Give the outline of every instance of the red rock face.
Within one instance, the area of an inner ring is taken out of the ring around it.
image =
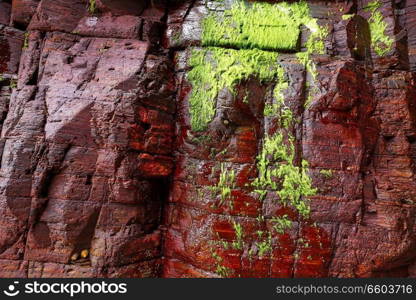
[[[292,111],[296,122],[286,130],[295,137],[294,149],[296,165],[306,159],[309,164],[307,171],[317,192],[310,197],[311,218],[302,218],[296,210],[275,200],[270,192],[262,199],[249,184],[258,176],[257,159],[267,135],[283,131],[274,116],[264,116],[264,107],[271,101],[270,86],[253,77],[239,83],[234,94],[223,90],[218,97],[216,115],[204,133],[195,133],[190,128],[189,98],[194,88],[187,78],[192,48],[201,45],[201,22],[208,13],[218,11],[215,1],[96,1],[95,11],[89,11],[89,1],[58,0],[22,1],[15,0],[0,2],[0,122],[1,126],[0,209],[0,277],[357,277],[416,276],[416,190],[415,171],[416,143],[415,32],[416,1],[383,2],[381,10],[387,25],[385,33],[396,40],[388,54],[380,58],[372,49],[366,7],[369,1],[347,1],[328,4],[321,1],[309,1],[311,13],[329,28],[325,43],[326,54],[312,57],[317,69],[318,89],[313,93],[310,105],[305,106],[309,78],[305,67],[293,53],[280,54],[279,61],[288,77],[289,87],[284,92],[285,103]],[[226,201],[214,187],[219,183],[224,169],[234,172],[235,179]],[[284,216],[292,221],[291,227],[281,233],[274,230],[274,218]],[[343,19],[342,14],[357,13],[355,17]],[[262,241],[271,247],[262,253]]]

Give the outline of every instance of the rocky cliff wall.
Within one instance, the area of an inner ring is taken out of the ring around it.
[[[13,0],[0,2],[0,99],[1,103],[0,232],[0,277],[355,277],[416,276],[416,192],[415,171],[416,143],[415,102],[416,34],[414,28],[416,1],[309,1],[305,2],[249,1],[247,5],[238,0],[208,1]]]

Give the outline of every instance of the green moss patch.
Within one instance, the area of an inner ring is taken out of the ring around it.
[[[318,172],[326,178],[331,178],[333,175],[332,170],[327,169],[323,169]]]
[[[203,34],[202,39],[203,45],[214,46],[221,46],[243,48],[255,48],[273,50],[295,51],[297,47],[300,33],[299,24],[295,19],[290,16],[290,12],[279,6],[266,3],[255,3],[250,7],[246,6],[243,2],[237,2],[232,7],[224,16],[220,17],[213,15],[208,16],[204,21],[203,26]]]
[[[92,14],[94,14],[96,10],[96,0],[89,0],[88,7],[88,11]]]
[[[236,1],[232,6],[230,10],[226,10],[224,15],[212,14],[205,18],[203,26],[202,42],[204,46],[218,46],[225,47],[257,49],[280,51],[296,51],[299,45],[300,29],[302,25],[308,27],[313,35],[318,31],[319,27],[314,19],[309,16],[309,8],[306,2],[302,1],[290,4],[285,2],[274,4],[257,2],[253,4],[247,4],[243,1]]]
[[[285,77],[284,68],[277,62],[279,53],[266,51],[264,49],[280,51],[295,50],[300,33],[300,25],[309,28],[309,35],[304,52],[297,53],[297,57],[314,79],[318,76],[310,55],[324,53],[324,38],[328,31],[317,24],[317,20],[310,17],[308,4],[304,1],[292,3],[281,2],[276,4],[264,3],[247,4],[243,1],[237,1],[222,16],[210,15],[203,21],[203,45],[208,47],[200,49],[194,49],[189,60],[190,70],[186,76],[193,88],[189,99],[192,131],[204,131],[216,114],[216,100],[220,91],[227,88],[233,95],[238,84],[251,77],[257,77],[261,83],[275,83],[273,103],[265,105],[264,116],[269,117],[279,117],[282,129],[288,129],[293,123],[293,112],[285,105],[283,92],[289,85]],[[310,210],[303,197],[315,195],[316,191],[312,186],[311,180],[307,173],[307,161],[303,162],[301,166],[295,166],[294,138],[289,134],[278,133],[265,137],[262,149],[257,158],[258,177],[251,184],[263,199],[268,191],[273,191],[283,204],[293,206],[303,218],[308,216]],[[231,190],[228,173],[222,166],[221,178],[216,188],[221,194],[222,201],[229,197]],[[222,47],[245,48],[240,50],[221,48]]]
[[[273,217],[271,220],[271,221],[274,225],[273,224],[273,228],[277,233],[281,234],[285,233],[286,230],[291,228],[292,226],[292,222],[288,217],[287,215],[282,215],[284,216],[277,217]]]
[[[375,0],[367,4],[365,11],[372,13],[368,20],[371,34],[371,39],[372,47],[375,53],[379,56],[384,56],[391,51],[394,41],[392,38],[385,34],[385,32],[388,26],[384,19],[383,15],[379,10],[382,4],[379,0]]]
[[[265,3],[256,3],[249,5],[241,0],[237,0],[230,9],[225,11],[223,16],[210,15],[203,20],[202,44],[207,47],[201,50],[194,50],[188,63],[192,69],[188,74],[188,79],[193,87],[190,98],[190,104],[191,126],[193,131],[203,131],[216,114],[216,98],[222,89],[227,88],[234,94],[236,85],[252,76],[257,78],[262,82],[276,82],[276,86],[274,91],[275,103],[266,105],[265,116],[277,115],[283,102],[283,92],[288,86],[284,79],[284,70],[277,62],[277,52],[270,52],[262,50],[274,50],[278,51],[295,50],[300,33],[300,27],[304,26],[309,29],[310,34],[306,44],[306,50],[296,55],[315,79],[316,71],[310,55],[324,53],[324,38],[327,34],[327,30],[317,24],[317,20],[309,16],[309,7],[305,1],[290,3],[283,2],[275,4]],[[243,50],[224,49],[219,47],[247,48]]]
[[[255,49],[245,50],[236,50],[213,47],[194,50],[190,59],[189,64],[192,68],[186,77],[193,87],[189,102],[190,104],[191,126],[194,131],[201,131],[206,129],[208,124],[213,118],[215,114],[216,103],[216,99],[220,90],[227,88],[234,94],[236,85],[252,76],[256,77],[262,82],[269,82],[278,78],[281,72],[281,68],[277,61],[278,54]]]
[[[263,145],[262,150],[257,158],[257,168],[259,173],[257,178],[251,183],[257,193],[263,198],[267,192],[275,193],[280,202],[285,206],[289,205],[296,209],[301,216],[305,218],[309,217],[310,209],[305,197],[311,196],[316,194],[317,190],[313,188],[312,181],[307,173],[308,165],[306,161],[302,161],[302,166],[296,166],[294,163],[295,150],[293,137],[289,135],[286,142],[282,133],[278,133],[272,136],[266,136]]]
[[[301,28],[303,26],[309,30],[309,36],[302,52],[297,53],[296,57],[305,67],[309,74],[308,81],[315,81],[317,74],[316,68],[312,60],[312,54],[324,54],[324,39],[328,32],[325,28],[319,26],[317,20],[311,17],[306,1],[288,3],[284,2],[274,3],[259,2],[248,4],[241,0],[237,0],[224,14],[211,14],[203,20],[202,49],[193,49],[188,62],[190,70],[187,74],[187,79],[193,87],[189,98],[191,130],[196,131],[204,131],[215,116],[218,94],[226,89],[233,95],[237,95],[236,86],[250,78],[256,78],[262,83],[273,87],[273,100],[265,105],[264,114],[267,120],[276,124],[277,131],[272,134],[266,134],[256,159],[257,177],[247,184],[248,189],[257,193],[262,201],[267,194],[284,206],[289,206],[295,209],[303,220],[310,217],[309,197],[316,194],[317,190],[313,187],[311,179],[308,174],[308,162],[296,160],[295,139],[291,132],[295,123],[292,110],[285,103],[284,92],[290,85],[284,69],[278,60],[279,52],[298,52]],[[255,253],[260,257],[271,254],[273,249],[273,233],[283,233],[292,226],[292,222],[287,215],[271,218],[273,230],[258,230],[256,239],[250,242],[246,241],[242,225],[237,222],[231,222],[236,236],[233,242],[219,241],[217,245],[225,249],[247,250],[250,257]],[[220,206],[230,200],[232,191],[236,186],[236,173],[222,162],[218,183],[210,188],[214,193],[221,196]],[[216,272],[223,277],[231,276],[232,270],[224,266],[222,257],[214,251],[213,256],[216,263]],[[313,82],[306,87],[308,96],[316,91],[316,87],[309,87]],[[266,222],[261,213],[258,217],[258,222]],[[250,100],[248,96],[242,101],[246,103]]]

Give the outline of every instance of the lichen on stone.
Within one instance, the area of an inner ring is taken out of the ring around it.
[[[29,48],[29,32],[25,32],[24,37],[24,39],[22,49],[25,50]]]
[[[293,113],[285,104],[283,92],[289,85],[285,77],[285,70],[277,61],[279,53],[266,51],[263,49],[286,50],[294,50],[300,33],[299,27],[304,24],[310,32],[305,51],[297,53],[297,57],[314,79],[317,75],[316,69],[311,59],[311,55],[324,53],[324,38],[327,32],[325,28],[318,25],[317,20],[309,16],[309,7],[305,1],[290,3],[282,2],[277,4],[263,3],[255,3],[250,6],[239,0],[221,17],[210,15],[203,21],[203,44],[205,48],[193,50],[189,63],[191,69],[186,76],[193,88],[189,99],[192,131],[204,131],[216,114],[216,100],[220,91],[226,88],[235,95],[235,86],[253,75],[261,82],[276,82],[273,94],[274,102],[265,106],[264,115],[268,117],[279,117],[282,129],[288,129],[293,123]],[[294,160],[294,138],[289,134],[280,133],[265,137],[263,147],[257,158],[258,177],[251,184],[263,199],[269,190],[273,191],[283,204],[292,206],[304,217],[308,217],[309,209],[303,198],[312,195],[317,192],[312,186],[310,177],[306,174],[307,162],[303,162],[301,166],[296,166]],[[230,196],[230,187],[223,182],[227,174],[222,168],[220,182],[215,188],[220,192],[222,201]],[[231,46],[235,48],[252,48],[250,49],[225,49],[224,46]],[[285,34],[284,29],[291,27],[292,34]],[[278,165],[272,165],[277,161]]]
[[[271,218],[271,222],[273,223],[273,228],[277,233],[281,234],[285,233],[286,230],[291,228],[292,226],[292,222],[288,217],[287,215],[282,215],[284,216],[275,217]]]
[[[294,51],[297,47],[300,33],[299,22],[291,7],[285,3],[278,5],[272,5],[268,3],[255,3],[248,7],[243,1],[237,1],[230,9],[226,11],[224,16],[210,15],[203,21],[203,30],[202,41],[203,45],[212,46],[220,46],[242,48],[255,48],[273,50]]]
[[[95,14],[96,8],[96,0],[89,0],[88,7],[88,11],[93,14],[94,12]]]
[[[375,0],[370,2],[369,2],[365,10],[372,14],[368,20],[370,29],[371,37],[371,41],[372,47],[375,53],[379,56],[384,56],[391,50],[394,40],[389,36],[385,34],[385,32],[388,26],[384,19],[382,14],[379,9],[383,6],[379,0]]]
[[[317,190],[313,188],[312,181],[307,173],[308,167],[308,162],[302,161],[302,166],[296,166],[294,160],[295,153],[294,142],[294,138],[289,134],[285,142],[283,133],[278,133],[271,136],[266,136],[264,140],[263,146],[261,151],[257,158],[257,168],[259,173],[257,178],[251,183],[257,193],[264,197],[267,191],[271,193],[275,193],[279,202],[286,206],[291,206],[296,209],[299,214],[305,218],[309,217],[310,209],[305,197],[311,196],[316,194]]]
[[[260,236],[260,240],[256,242],[255,243],[256,246],[258,250],[258,255],[259,257],[263,257],[266,253],[270,253],[272,250],[272,236],[270,232],[267,232],[266,236],[263,240]]]
[[[252,76],[256,77],[262,82],[269,82],[277,78],[281,68],[277,61],[278,54],[257,49],[239,50],[227,49],[215,47],[209,47],[202,49],[194,49],[188,65],[193,69],[187,73],[187,78],[192,85],[193,89],[189,99],[191,116],[191,126],[194,131],[201,131],[206,129],[209,123],[215,115],[216,101],[218,94],[222,89],[226,88],[234,94],[236,85]]]
[[[315,79],[316,71],[310,56],[314,54],[323,54],[325,48],[323,40],[327,33],[327,29],[319,25],[316,19],[310,16],[308,4],[304,1],[292,3],[281,2],[277,4],[263,3],[256,3],[249,5],[241,0],[237,0],[230,9],[225,11],[224,15],[220,17],[212,14],[206,17],[203,22],[202,45],[208,47],[202,50],[194,50],[188,63],[192,69],[188,74],[188,79],[193,88],[189,99],[192,131],[204,131],[215,115],[217,95],[222,89],[227,88],[232,92],[237,84],[251,76],[256,77],[262,82],[276,80],[277,82],[274,93],[276,104],[266,106],[265,115],[271,115],[277,113],[283,100],[282,91],[287,88],[287,84],[283,79],[284,70],[277,64],[277,53],[263,50],[290,51],[296,51],[300,33],[300,25],[308,28],[310,33],[306,45],[306,50],[296,55]],[[241,50],[219,48],[226,47],[236,48]]]
[[[326,178],[331,178],[333,175],[332,170],[328,169],[323,169],[318,172]]]
[[[222,163],[221,166],[221,171],[219,180],[218,184],[213,188],[217,191],[220,192],[221,196],[221,203],[219,204],[223,204],[231,195],[231,191],[235,186],[235,172],[236,171],[227,169],[224,163]]]
[[[244,234],[243,229],[241,224],[236,222],[233,222],[233,228],[235,232],[236,238],[234,242],[232,243],[232,247],[237,250],[242,250],[244,245]]]
[[[293,111],[285,103],[284,91],[290,86],[285,70],[278,60],[279,52],[295,52],[299,50],[300,27],[305,26],[310,32],[303,52],[299,52],[296,56],[314,80],[317,76],[316,68],[311,58],[312,54],[323,54],[325,49],[324,39],[327,32],[326,28],[319,26],[317,20],[309,16],[309,7],[305,1],[291,3],[281,2],[277,4],[263,3],[246,4],[242,1],[238,1],[221,16],[211,14],[203,20],[202,48],[194,49],[188,62],[191,69],[187,74],[187,79],[193,87],[189,99],[192,131],[204,131],[215,116],[218,96],[226,88],[232,95],[236,95],[236,88],[238,84],[252,77],[258,79],[260,83],[274,85],[272,103],[265,104],[264,113],[265,118],[273,118],[279,125],[279,130],[272,134],[266,134],[256,160],[258,175],[248,184],[249,188],[259,195],[261,201],[268,193],[282,205],[294,208],[302,219],[309,219],[310,209],[307,197],[315,195],[317,191],[312,185],[312,181],[308,174],[308,164],[305,160],[299,163],[295,159],[295,139],[291,133],[294,123]],[[233,222],[232,226],[236,234],[236,240],[231,243],[223,241],[225,248],[231,247],[238,250],[249,247],[250,256],[255,252],[261,257],[273,251],[273,237],[270,231],[261,233],[251,247],[243,242],[243,227],[237,222]],[[210,188],[221,196],[221,205],[228,199],[232,210],[231,192],[235,187],[235,173],[221,164],[221,171],[218,183]],[[281,234],[292,226],[292,222],[286,215],[271,220],[277,233]],[[229,270],[224,267],[222,259],[216,253],[216,273],[227,278],[230,274]],[[245,98],[243,102],[250,101]]]
[[[354,14],[346,14],[342,15],[342,20],[348,20],[352,18],[353,16],[354,18]]]

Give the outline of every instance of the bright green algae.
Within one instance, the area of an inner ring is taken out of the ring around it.
[[[305,196],[312,196],[316,194],[317,190],[313,188],[312,181],[307,173],[308,163],[304,160],[301,167],[295,166],[294,161],[295,152],[293,136],[289,135],[285,144],[283,133],[278,133],[272,136],[266,136],[264,142],[262,150],[257,158],[257,166],[259,174],[252,184],[256,191],[261,197],[265,196],[268,190],[277,195],[281,203],[285,205],[290,205],[297,210],[301,216],[307,218],[310,213],[310,208],[303,198]]]
[[[295,139],[292,133],[295,122],[292,111],[286,106],[283,92],[290,86],[285,74],[285,70],[278,62],[278,52],[297,52],[301,26],[305,26],[309,31],[309,37],[302,52],[296,53],[296,57],[305,67],[312,82],[306,87],[307,96],[305,107],[310,102],[312,93],[316,90],[315,80],[318,74],[311,58],[312,54],[324,54],[324,39],[327,34],[327,29],[318,25],[317,20],[310,17],[308,5],[305,1],[290,4],[282,2],[276,4],[258,3],[247,5],[242,1],[238,1],[221,16],[211,14],[203,22],[202,49],[194,49],[189,62],[191,70],[188,74],[188,79],[193,88],[189,99],[192,131],[205,131],[216,114],[216,100],[220,91],[226,89],[235,95],[237,85],[252,76],[264,84],[274,84],[273,103],[265,105],[264,116],[275,120],[280,126],[276,133],[265,135],[261,148],[256,159],[257,177],[248,184],[261,200],[268,196],[285,206],[290,206],[296,210],[301,218],[308,219],[310,215],[309,197],[317,193],[308,174],[309,167],[305,160],[298,162],[295,158]],[[384,33],[387,25],[383,25],[382,14],[376,10],[380,7],[376,5],[371,9],[372,15],[369,21],[372,34],[373,47],[378,55],[386,53],[385,46],[391,45]],[[211,188],[221,196],[220,206],[232,199],[231,193],[235,186],[236,173],[221,163],[221,172],[218,184]],[[250,248],[248,252],[251,257],[253,249],[244,239],[244,233],[242,224],[232,222],[236,237],[234,242],[218,241],[219,245],[226,249],[230,247],[240,250]],[[255,243],[259,257],[272,252],[272,231],[265,232],[259,231]],[[281,235],[292,226],[292,221],[285,215],[272,218],[273,230]],[[227,277],[232,275],[232,270],[224,266],[222,257],[213,250],[212,255],[216,263],[216,271],[220,276]],[[259,223],[265,219],[260,214]]]
[[[191,124],[193,131],[203,131],[215,115],[216,98],[218,94],[222,89],[227,88],[233,93],[235,92],[235,86],[242,81],[247,79],[252,76],[256,77],[262,82],[270,81],[277,78],[282,71],[280,66],[277,62],[278,54],[255,49],[243,50],[236,50],[213,47],[195,50],[194,49],[189,64],[193,69],[188,73],[188,79],[191,83],[193,87],[192,93],[190,98]]]
[[[375,53],[379,56],[385,56],[391,51],[394,41],[394,39],[389,36],[385,33],[387,29],[388,25],[384,19],[383,15],[380,11],[382,4],[379,0],[375,0],[368,3],[364,10],[370,14],[368,21],[370,31],[371,39],[371,46]],[[355,15],[353,14],[342,15],[342,20],[347,20],[353,17]]]
[[[263,51],[255,49],[245,50],[239,50],[211,47],[202,49],[194,49],[190,62],[192,69],[188,74],[188,80],[197,83],[193,85],[193,96],[190,100],[191,111],[196,112],[191,117],[191,124],[194,130],[204,130],[215,114],[215,104],[214,100],[221,89],[227,88],[234,94],[235,86],[244,79],[254,76],[262,82],[277,82],[274,89],[275,103],[265,109],[265,116],[279,117],[282,129],[286,129],[293,125],[293,116],[291,110],[284,104],[283,90],[289,86],[284,76],[284,69],[278,62],[278,53]],[[317,193],[312,187],[311,179],[306,173],[307,165],[305,161],[301,167],[294,166],[294,139],[290,134],[285,144],[283,133],[279,133],[272,136],[266,136],[261,152],[257,158],[257,166],[259,174],[252,184],[258,194],[263,198],[269,189],[274,191],[284,205],[292,205],[302,216],[307,217],[309,213],[309,209],[301,196],[309,196]],[[222,203],[230,196],[234,175],[229,176],[228,172],[222,164],[220,180],[216,188],[221,192]],[[273,167],[277,161],[278,168]]]
[[[319,27],[315,20],[309,16],[309,9],[307,3],[303,1],[290,4],[284,2],[276,4],[262,3],[256,3],[248,5],[242,1],[238,1],[222,16],[211,14],[203,21],[203,29],[202,42],[203,46],[217,46],[237,48],[256,48],[265,50],[284,51],[296,51],[299,45],[300,27],[303,25],[309,28],[313,34],[317,32]]]
[[[291,34],[296,34],[296,44],[299,37],[301,24],[306,26],[310,32],[305,51],[296,55],[314,79],[316,75],[315,67],[310,58],[313,53],[324,53],[323,39],[326,33],[309,14],[309,7],[305,1],[290,4],[282,2],[278,4],[258,3],[248,6],[242,1],[238,1],[220,18],[210,14],[203,22],[203,44],[207,47],[193,50],[189,63],[191,69],[186,76],[194,88],[189,99],[192,131],[205,131],[216,113],[216,99],[221,90],[227,89],[234,95],[237,84],[253,76],[263,83],[274,83],[273,104],[266,104],[264,112],[265,117],[277,117],[281,127],[286,132],[293,124],[293,113],[285,104],[283,92],[289,86],[284,69],[278,62],[278,53],[266,51],[263,49],[293,50],[295,46],[291,41],[292,37],[280,31],[287,27],[291,27]],[[262,148],[257,158],[258,177],[250,184],[262,200],[269,191],[275,193],[282,204],[291,205],[305,218],[309,215],[310,210],[302,196],[312,196],[317,192],[312,186],[311,180],[307,173],[307,161],[303,162],[301,166],[296,166],[294,160],[295,153],[294,138],[290,133],[278,132],[271,136],[266,135]],[[229,181],[226,171],[222,165],[221,180],[216,187],[221,193],[222,204],[229,197],[234,183]],[[235,48],[251,48],[239,50],[219,47],[231,46]],[[269,40],[265,36],[272,36]]]
[[[221,17],[213,15],[208,16],[204,21],[203,28],[204,29],[202,39],[203,45],[216,46],[227,46],[239,48],[255,48],[275,50],[290,50],[294,51],[297,47],[300,32],[299,25],[294,19],[290,18],[286,12],[276,5],[274,6],[260,3],[256,3],[250,8],[243,3],[238,2],[232,6],[231,10],[227,11],[225,16]]]
[[[385,56],[391,49],[394,42],[392,38],[385,34],[385,32],[388,26],[384,19],[383,15],[379,10],[382,4],[379,0],[375,0],[367,4],[366,11],[372,13],[368,20],[371,34],[371,39],[372,47],[375,52],[378,56]]]
[[[323,39],[326,33],[309,14],[309,9],[305,1],[290,4],[286,3],[271,4],[267,3],[256,3],[246,6],[243,1],[238,1],[222,16],[209,15],[203,22],[202,49],[194,49],[188,62],[191,68],[186,77],[192,85],[192,91],[189,99],[192,131],[205,131],[216,114],[216,100],[220,92],[226,89],[235,95],[237,85],[252,77],[257,79],[262,83],[274,86],[272,104],[265,104],[264,117],[272,118],[280,124],[280,130],[273,134],[266,134],[257,158],[256,166],[259,174],[249,185],[262,201],[267,194],[286,206],[292,206],[302,218],[308,218],[310,213],[309,203],[305,197],[315,195],[316,191],[308,174],[308,165],[306,161],[299,163],[295,162],[295,140],[291,132],[295,123],[292,111],[286,106],[283,92],[290,86],[283,67],[279,62],[279,52],[297,52],[301,26],[307,27],[310,32],[305,51],[296,56],[311,74],[312,78],[316,78],[316,71],[311,59],[311,54],[324,53]],[[221,172],[219,182],[211,188],[221,195],[220,206],[231,201],[231,192],[235,187],[235,172],[221,164]],[[272,232],[259,232],[258,237],[254,243],[260,257],[272,252]],[[243,238],[244,234],[242,225],[234,222],[233,226],[237,239],[232,243],[219,240],[219,246],[224,248],[245,249],[249,246]],[[281,234],[293,224],[286,215],[271,219],[274,225],[273,230]],[[223,260],[215,250],[211,250],[217,266],[216,272],[225,278],[231,275],[232,270],[223,266]],[[248,254],[252,255],[253,247]]]
[[[274,94],[277,104],[266,106],[265,115],[275,114],[283,101],[282,91],[287,87],[287,83],[283,80],[284,71],[277,63],[277,53],[263,50],[296,50],[296,46],[300,33],[300,25],[308,28],[310,33],[306,46],[306,51],[298,54],[300,60],[314,77],[316,72],[309,55],[316,53],[324,54],[324,44],[323,40],[327,32],[325,28],[320,27],[315,19],[309,15],[309,8],[306,2],[302,1],[290,4],[283,2],[277,4],[263,3],[255,3],[250,6],[239,0],[220,17],[210,14],[203,22],[202,45],[208,47],[203,50],[194,50],[189,63],[192,69],[188,74],[188,79],[193,87],[190,99],[191,126],[194,131],[200,131],[205,130],[215,114],[216,98],[222,89],[227,88],[232,92],[237,84],[251,76],[256,77],[262,82],[271,81],[277,82]],[[244,50],[237,50],[224,49],[218,47],[249,48]]]

